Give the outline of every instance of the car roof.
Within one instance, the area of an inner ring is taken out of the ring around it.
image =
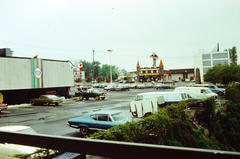
[[[207,87],[177,87],[174,89],[178,88],[176,89],[190,89],[188,88],[193,89],[210,89]]]
[[[16,125],[14,126],[6,126],[0,127],[0,130],[8,131],[15,132],[26,129],[29,129],[31,127],[27,126]]]
[[[143,95],[156,94],[175,94],[184,93],[182,92],[149,92],[145,93],[141,93],[136,95]]]

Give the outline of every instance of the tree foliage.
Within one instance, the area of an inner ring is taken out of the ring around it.
[[[109,79],[110,77],[110,65],[106,64],[103,64],[101,67],[101,63],[98,61],[94,61],[94,66],[92,62],[87,62],[85,59],[83,62],[82,60],[83,70],[84,72],[85,70],[85,77],[92,77],[93,70],[93,66],[94,68],[94,79],[96,79],[96,77],[102,76],[104,78],[108,77]],[[115,80],[118,78],[118,67],[113,65],[112,66],[112,79]],[[78,64],[80,61],[81,60],[74,60],[74,62],[73,62],[76,67],[74,70],[76,72],[78,72],[79,71]]]
[[[82,78],[76,78],[74,81],[78,83],[81,83],[82,82]]]
[[[85,80],[87,82],[91,82],[92,80],[92,78],[88,76]]]
[[[225,51],[230,51],[229,52],[230,59],[232,64],[236,64],[237,66],[237,61],[238,55],[237,54],[237,50],[236,46],[233,46],[231,50],[230,48],[227,50],[226,48]]]
[[[99,83],[103,81],[102,77],[98,77],[96,78],[97,82],[98,83]]]
[[[214,83],[214,84],[218,83],[227,84],[233,81],[240,81],[240,65],[231,64],[229,65],[224,65],[218,64],[210,68],[209,68],[207,72],[203,75],[204,79],[204,81]]]

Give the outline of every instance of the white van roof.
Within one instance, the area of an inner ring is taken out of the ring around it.
[[[210,89],[207,87],[177,87],[174,89]]]
[[[187,98],[186,93],[182,92],[149,92],[147,93],[143,93],[137,94],[138,97],[141,96],[144,98],[142,99],[146,99],[159,96],[164,96],[164,100],[167,101],[179,101],[184,98]]]

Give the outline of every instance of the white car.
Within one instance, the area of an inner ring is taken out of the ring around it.
[[[36,147],[20,145],[16,144],[2,143],[0,143],[0,159],[2,155],[3,156],[6,156],[11,157],[15,155],[16,154],[30,154],[34,152],[38,149],[41,149],[37,147]],[[4,127],[0,127],[0,131],[18,132],[20,133],[33,134],[37,134],[31,127],[27,126],[2,126]]]

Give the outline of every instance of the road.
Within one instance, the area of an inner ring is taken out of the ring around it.
[[[97,101],[91,97],[89,100],[77,101],[66,102],[62,103],[58,106],[29,106],[31,105],[25,107],[11,108],[5,111],[0,114],[0,126],[13,125],[24,125],[32,127],[37,133],[50,135],[54,135],[76,137],[80,137],[79,130],[77,129],[71,128],[67,126],[67,122],[69,118],[78,117],[91,112],[99,110],[107,110],[109,109],[122,110],[124,114],[131,117],[132,116],[129,110],[129,102],[133,100],[133,99],[138,93],[160,91],[174,91],[172,90],[156,90],[153,88],[146,89],[131,89],[128,91],[108,91],[105,100],[101,100]],[[101,88],[96,88],[100,91],[105,91]]]

